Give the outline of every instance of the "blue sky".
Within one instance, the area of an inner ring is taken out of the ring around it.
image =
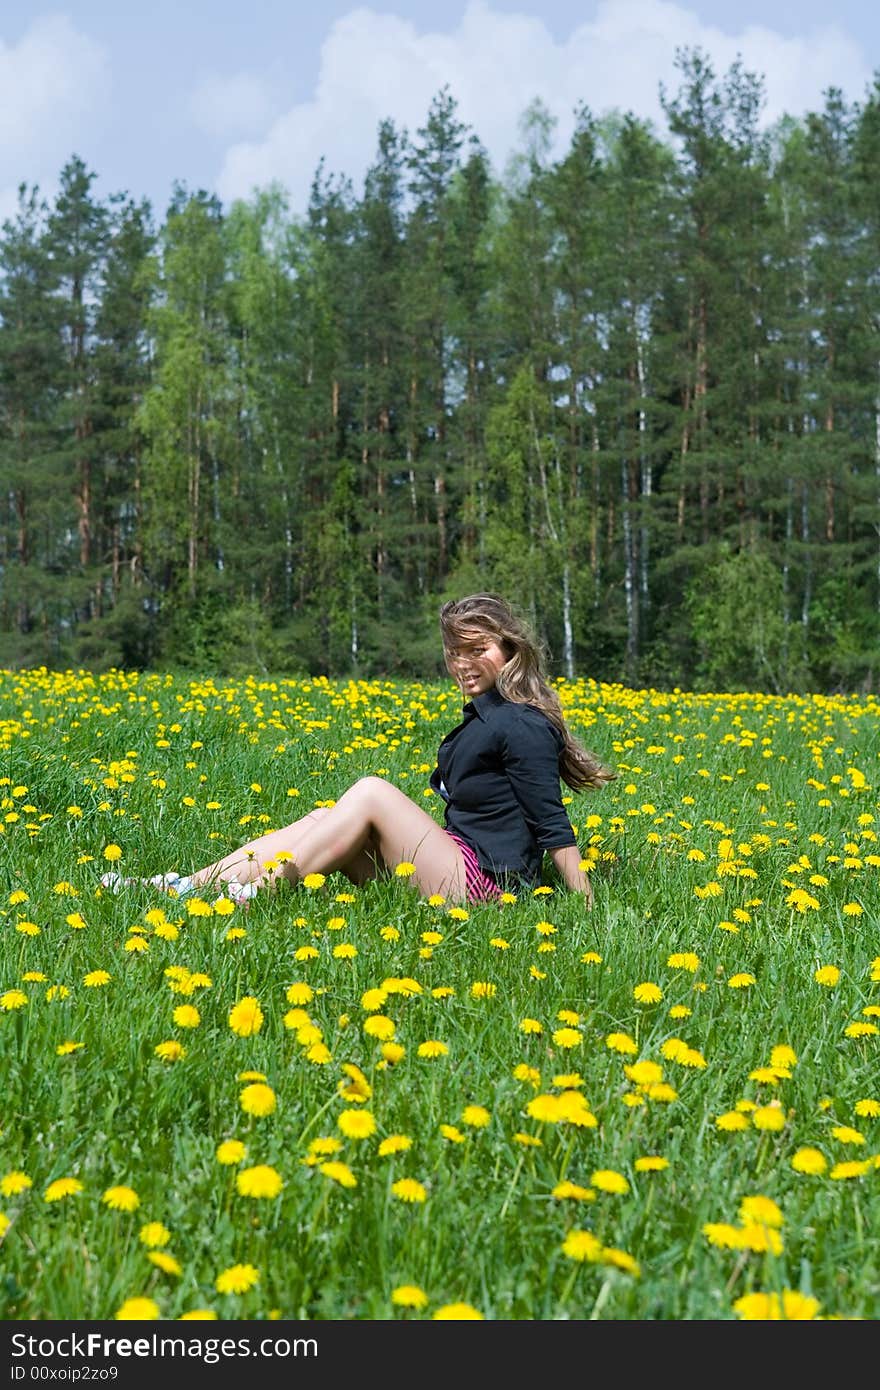
[[[76,152],[98,176],[99,195],[121,190],[149,199],[161,218],[175,179],[219,194],[227,202],[275,179],[288,189],[293,210],[302,211],[319,157],[331,170],[350,175],[357,191],[374,152],[378,120],[388,116],[413,133],[424,121],[432,96],[448,82],[464,118],[484,142],[499,174],[518,143],[518,119],[531,100],[540,96],[557,120],[555,153],[561,153],[571,132],[574,107],[583,101],[597,114],[617,106],[661,123],[659,83],[675,88],[675,47],[702,47],[722,74],[739,53],[748,67],[766,77],[766,119],[818,108],[829,85],[859,101],[880,66],[880,6],[870,0],[736,0],[485,0],[394,0],[360,5],[334,0],[306,3],[278,0],[152,0],[149,5],[83,0],[57,5],[0,0],[0,219],[12,212],[19,182],[37,183],[51,195],[60,167]]]

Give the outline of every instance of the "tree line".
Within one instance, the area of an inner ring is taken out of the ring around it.
[[[668,135],[629,114],[598,117],[581,106],[566,153],[552,159],[553,120],[537,102],[523,114],[520,148],[500,177],[444,87],[414,136],[383,120],[362,192],[320,164],[301,217],[276,185],[224,209],[215,195],[177,185],[160,226],[146,200],[93,196],[94,175],[77,155],[64,166],[53,202],[25,183],[0,239],[0,664],[405,675],[438,671],[436,609],[444,598],[491,587],[523,606],[551,651],[554,672],[662,688],[875,689],[880,668],[880,75],[861,103],[829,89],[822,110],[762,128],[763,80],[736,63],[721,77],[699,50],[679,51],[677,91],[660,91]]]

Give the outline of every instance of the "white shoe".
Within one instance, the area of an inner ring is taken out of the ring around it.
[[[123,887],[136,885],[140,880],[133,878],[126,878],[114,871],[108,871],[101,876],[100,883],[101,887],[115,894],[120,892]]]
[[[176,871],[170,871],[164,874],[157,875],[148,880],[149,885],[178,898],[184,897],[195,891],[195,886],[191,877],[187,876],[182,876]]]
[[[259,886],[254,882],[241,883],[235,879],[224,882],[222,893],[238,905],[248,904],[257,894]]]

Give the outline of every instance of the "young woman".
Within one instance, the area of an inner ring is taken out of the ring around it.
[[[174,872],[148,882],[184,894],[213,884],[239,902],[253,896],[261,886],[339,870],[358,886],[405,861],[415,865],[409,881],[424,895],[441,894],[448,901],[484,901],[499,897],[503,889],[536,884],[546,851],[568,887],[592,902],[592,891],[560,793],[560,778],[574,790],[602,787],[615,775],[575,741],[565,723],[559,700],[544,676],[539,646],[526,625],[498,595],[485,592],[442,605],[440,627],[446,665],[464,696],[463,719],[441,742],[431,784],[445,802],[445,827],[390,782],[370,775],[355,782],[332,807],[317,808],[290,825],[253,840],[183,879]],[[119,880],[106,874],[104,886],[119,887]]]

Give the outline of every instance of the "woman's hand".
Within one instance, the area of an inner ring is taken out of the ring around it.
[[[586,864],[577,846],[566,846],[558,849],[551,849],[549,853],[556,868],[570,890],[580,892],[584,895],[588,908],[592,908],[594,900],[593,890]]]

